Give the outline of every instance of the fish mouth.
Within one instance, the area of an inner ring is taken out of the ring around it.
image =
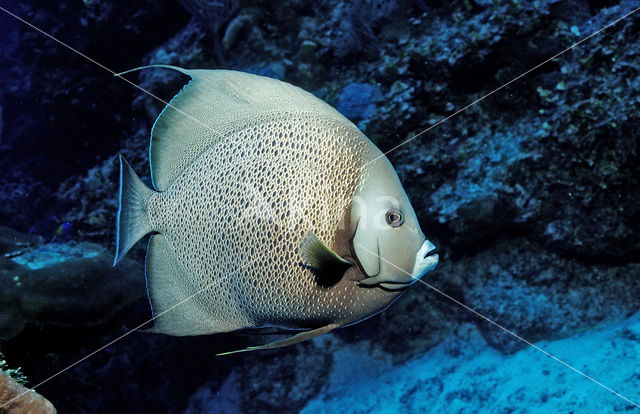
[[[402,276],[395,279],[385,278],[379,274],[372,277],[368,277],[358,282],[365,286],[378,286],[387,290],[396,291],[403,290],[416,282],[428,272],[434,269],[439,261],[439,257],[436,246],[429,241],[425,240],[416,254],[414,265],[411,273],[404,271]],[[378,254],[379,261],[381,260]]]
[[[386,290],[395,291],[401,291],[406,289],[414,283],[414,281],[410,281],[412,282],[383,282],[379,283],[380,287]]]
[[[416,261],[411,275],[415,282],[427,273],[435,268],[438,263],[439,259],[438,251],[435,245],[432,244],[429,240],[425,240],[416,255]]]

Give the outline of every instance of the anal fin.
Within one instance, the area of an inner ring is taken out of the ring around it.
[[[336,324],[330,324],[325,326],[307,331],[305,331],[284,339],[272,342],[259,346],[252,346],[242,349],[228,352],[218,353],[217,356],[221,356],[245,352],[283,347],[299,343],[313,338],[329,332],[340,326]]]
[[[177,261],[171,248],[164,235],[156,234],[150,238],[146,260],[146,275],[147,289],[155,324],[153,328],[148,329],[147,332],[160,333],[176,336],[182,336],[201,335],[238,329],[244,326],[234,326],[228,327],[213,319],[212,315],[202,307],[198,296],[204,294],[199,291],[186,289],[186,276],[182,267]]]

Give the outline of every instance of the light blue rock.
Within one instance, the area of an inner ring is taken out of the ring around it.
[[[640,357],[640,311],[628,319],[606,325],[559,340],[537,342],[537,346],[624,396],[617,395],[529,346],[513,354],[505,355],[490,347],[474,325],[464,325],[453,332],[441,343],[428,351],[398,365],[392,365],[388,357],[363,352],[357,345],[344,345],[334,355],[332,371],[324,391],[308,402],[301,413],[376,413],[381,414],[403,412],[460,413],[564,413],[572,412],[597,413],[631,412],[640,401],[640,379],[637,362]]]

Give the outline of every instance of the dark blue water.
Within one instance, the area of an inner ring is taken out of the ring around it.
[[[593,0],[487,1],[219,1],[129,1],[97,0],[48,2],[34,1],[0,3],[0,164],[0,360],[2,369],[20,368],[27,382],[63,413],[374,412],[494,413],[633,412],[640,410],[640,180],[640,14],[638,1]],[[247,332],[178,338],[139,332],[151,318],[144,281],[145,242],[139,243],[117,267],[112,267],[119,180],[118,154],[123,154],[149,186],[149,136],[154,120],[187,79],[170,71],[148,70],[126,76],[155,98],[112,74],[147,64],[171,64],[189,68],[234,69],[280,79],[306,89],[338,109],[384,151],[396,169],[425,234],[439,249],[440,264],[382,313],[356,324],[290,347],[219,357],[214,354],[283,338],[269,332]]]

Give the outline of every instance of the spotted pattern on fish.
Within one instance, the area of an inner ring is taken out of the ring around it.
[[[215,317],[211,326],[231,320],[251,321],[253,326],[267,325],[309,327],[332,320],[343,320],[353,317],[354,309],[366,309],[367,292],[353,284],[342,284],[327,288],[320,287],[309,270],[302,266],[298,246],[307,231],[311,230],[330,246],[335,245],[336,229],[346,214],[351,198],[362,180],[361,167],[373,155],[361,133],[356,128],[338,124],[333,120],[311,115],[284,116],[280,119],[246,128],[204,152],[164,193],[157,193],[150,199],[149,214],[153,228],[165,235],[186,275],[186,294],[204,291],[193,299],[209,314]]]
[[[263,349],[293,344],[361,320],[382,310],[400,296],[404,289],[437,264],[434,245],[425,240],[412,207],[390,163],[373,143],[333,108],[301,89],[272,79],[230,71],[187,70],[171,67],[194,78],[172,101],[154,123],[150,153],[153,185],[157,191],[147,188],[121,156],[121,170],[116,253],[116,264],[139,239],[151,232],[146,262],[147,288],[156,323],[152,331],[174,335],[196,335],[267,326],[312,330],[259,347]],[[391,211],[398,223],[383,222]],[[379,259],[385,255],[399,265]]]

